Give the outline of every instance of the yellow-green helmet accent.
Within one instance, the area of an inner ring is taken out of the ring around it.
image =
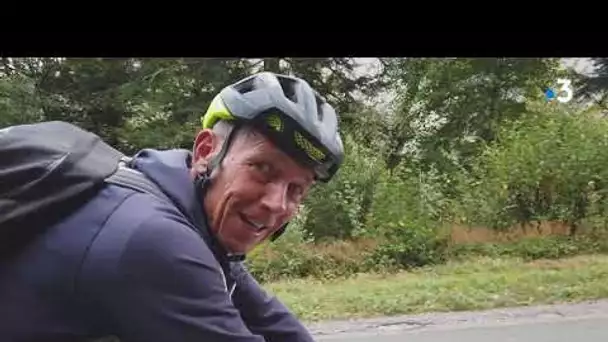
[[[201,119],[203,129],[211,128],[220,120],[234,120],[235,118],[230,112],[228,108],[224,104],[222,100],[220,95],[217,95],[212,101],[206,113]]]

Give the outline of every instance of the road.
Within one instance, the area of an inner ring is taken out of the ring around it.
[[[311,327],[318,341],[337,342],[395,342],[399,341],[418,342],[442,342],[447,341],[490,342],[569,342],[578,341],[591,342],[608,341],[608,301],[600,301],[576,304],[517,308],[472,312],[433,314],[341,322],[324,323]]]

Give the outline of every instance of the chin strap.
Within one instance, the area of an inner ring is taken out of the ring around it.
[[[277,230],[271,237],[270,239],[272,243],[273,242],[276,241],[280,236],[284,234],[286,230],[289,223],[285,223],[282,227]]]
[[[204,208],[204,198],[211,181],[211,175],[214,169],[220,167],[221,162],[227,153],[230,144],[239,126],[237,125],[229,132],[225,142],[222,146],[220,152],[211,159],[204,173],[198,174],[195,180],[194,186],[196,195],[201,208]],[[206,228],[208,229],[209,236],[215,248],[220,250],[227,257],[228,261],[241,261],[245,260],[246,256],[241,254],[229,254],[226,250],[220,243],[218,239],[212,234],[205,210],[201,210],[202,218]]]

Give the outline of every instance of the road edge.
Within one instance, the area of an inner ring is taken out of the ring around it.
[[[307,325],[314,336],[319,337],[335,336],[339,337],[343,335],[390,332],[397,332],[475,326],[483,325],[510,324],[548,320],[572,319],[592,316],[597,317],[604,316],[608,317],[608,299],[592,300],[541,305],[496,308],[492,309],[475,311],[435,312],[419,314],[344,320],[337,320],[312,323]]]

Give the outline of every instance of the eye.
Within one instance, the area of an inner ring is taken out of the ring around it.
[[[291,183],[289,187],[289,192],[292,197],[298,200],[299,200],[303,197],[304,193],[304,187],[298,184]]]
[[[270,174],[271,170],[271,168],[269,164],[262,162],[253,162],[249,165],[257,171],[261,173],[266,176]]]

